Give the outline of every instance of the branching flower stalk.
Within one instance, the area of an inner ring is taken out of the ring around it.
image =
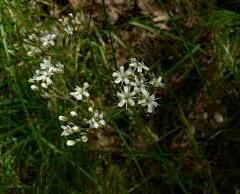
[[[43,56],[42,62],[40,63],[39,67],[35,72],[32,78],[29,79],[31,89],[34,91],[39,92],[42,97],[50,100],[53,98],[57,98],[62,101],[68,102],[69,107],[58,116],[58,119],[61,125],[61,136],[66,137],[66,146],[73,146],[79,143],[85,143],[89,141],[90,135],[97,136],[99,129],[103,128],[107,125],[102,112],[96,108],[94,101],[91,97],[90,89],[93,89],[88,82],[84,81],[80,84],[76,84],[74,88],[70,89],[66,85],[64,78],[63,78],[65,70],[63,64],[52,62],[56,61],[49,56],[45,56],[43,50],[46,50],[54,46],[57,42],[59,32],[55,33],[45,33],[38,35],[35,33],[29,35],[28,39],[25,39],[25,46],[28,56],[33,57],[36,55]],[[144,108],[147,113],[152,113],[158,105],[155,95],[156,90],[160,87],[165,87],[161,76],[156,77],[155,75],[150,74],[150,69],[143,62],[131,57],[127,70],[121,65],[117,71],[113,72],[114,84],[118,85],[118,90],[116,94],[119,99],[118,107],[124,107],[127,109],[134,107],[134,108]],[[69,14],[69,15],[59,20],[58,27],[65,32],[64,36],[72,37],[81,30],[81,17],[78,15]]]
[[[94,102],[90,98],[90,94],[88,90],[90,86],[87,82],[84,82],[82,86],[76,84],[74,89],[70,92],[62,76],[57,76],[57,74],[64,74],[64,66],[59,63],[53,63],[53,60],[49,57],[44,56],[37,70],[36,69],[33,77],[29,79],[31,86],[30,86],[33,91],[39,92],[42,97],[50,99],[53,98],[57,98],[64,101],[68,101],[71,105],[68,110],[66,115],[59,115],[58,119],[61,124],[62,131],[61,136],[63,136],[67,139],[65,144],[68,146],[72,146],[79,142],[86,143],[89,139],[89,134],[94,133],[95,130],[104,127],[106,124],[103,113],[98,110],[94,105]],[[51,47],[55,46],[58,36],[53,33],[44,33],[34,33],[28,36],[28,38],[24,40],[24,46],[27,52],[27,56],[33,57],[37,55],[42,56],[44,55],[43,49],[47,50]],[[59,30],[65,31],[66,33],[71,36],[79,32],[82,28],[81,23],[82,17],[78,14],[74,16],[70,13],[68,16],[61,19],[59,19]],[[58,88],[59,84],[62,87],[66,89],[63,93],[62,89]],[[83,110],[85,107],[86,111]]]

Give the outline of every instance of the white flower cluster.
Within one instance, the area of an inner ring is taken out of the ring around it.
[[[104,118],[102,113],[90,106],[88,109],[89,114],[87,114],[88,119],[86,118],[82,119],[79,117],[79,113],[76,112],[78,111],[73,110],[69,112],[70,117],[65,117],[67,116],[60,115],[58,119],[65,124],[60,126],[63,130],[61,136],[67,136],[75,134],[76,139],[75,137],[74,139],[67,140],[66,145],[68,146],[72,146],[76,144],[78,142],[84,142],[84,143],[88,141],[88,134],[92,132],[90,129],[97,129],[102,127],[106,125]],[[87,90],[89,86],[88,82],[84,82],[83,87],[76,86],[74,92],[69,92],[70,96],[72,96],[78,101],[83,101],[88,102],[89,105],[89,99],[90,95]],[[84,117],[83,113],[82,115],[81,113],[81,117]],[[80,124],[75,124],[75,123],[79,123]],[[76,136],[78,133],[77,138]]]
[[[79,31],[81,26],[81,16],[78,14],[77,13],[74,17],[72,13],[69,13],[67,16],[59,19],[58,20],[60,24],[61,29],[67,33],[67,34],[72,35],[73,35],[75,31]]]
[[[87,134],[88,132],[88,128],[84,128],[80,126],[75,124],[74,121],[76,122],[80,120],[80,118],[78,118],[78,113],[75,111],[71,111],[69,115],[71,116],[69,117],[68,117],[60,115],[58,118],[63,124],[62,123],[61,127],[63,130],[61,134],[61,136],[67,136],[72,135],[76,133],[80,134],[78,135],[80,136],[74,139],[67,140],[66,145],[68,146],[72,146],[76,144],[78,142],[87,142],[88,140]]]
[[[56,34],[50,33],[48,34],[47,34],[39,38],[40,41],[42,46],[44,47],[48,47],[56,45],[55,44]]]
[[[31,84],[31,89],[35,91],[39,91],[40,95],[45,98],[49,98],[54,97],[70,101],[73,105],[72,109],[67,116],[61,115],[58,118],[61,123],[61,127],[62,131],[61,136],[67,137],[66,146],[72,146],[79,142],[87,143],[90,134],[94,131],[89,129],[97,129],[105,126],[106,124],[103,113],[93,107],[94,103],[89,99],[90,95],[88,91],[90,85],[85,81],[82,86],[75,85],[74,91],[68,91],[65,97],[65,92],[63,93],[57,88],[58,84],[54,84],[56,83],[58,77],[56,75],[64,72],[64,66],[59,63],[53,63],[51,59],[52,58],[44,57],[44,53],[48,53],[51,51],[51,47],[55,46],[57,37],[61,42],[60,33],[62,31],[64,31],[63,35],[66,36],[66,34],[73,35],[81,32],[82,31],[84,19],[83,20],[84,15],[80,13],[75,15],[71,14],[65,17],[58,20],[58,28],[54,28],[56,33],[52,33],[35,29],[35,33],[30,34],[24,41],[24,47],[27,52],[27,56],[35,56],[37,55],[43,57],[43,61],[40,63],[40,67],[35,71],[33,77],[28,80]],[[77,103],[82,100],[83,106]],[[49,101],[49,108],[51,105],[51,101]]]
[[[142,62],[138,61],[134,58],[130,58],[129,66],[127,70],[124,69],[124,66],[120,66],[119,71],[114,72],[112,75],[115,78],[114,83],[118,85],[120,88],[121,92],[117,92],[117,96],[119,97],[120,101],[118,104],[119,107],[123,107],[125,105],[127,110],[127,106],[129,105],[133,107],[137,104],[143,106],[141,107],[146,107],[146,111],[151,114],[154,110],[154,108],[159,104],[155,101],[157,100],[153,92],[156,88],[165,86],[163,82],[162,78],[160,75],[157,79],[154,75],[149,75],[149,68]],[[152,94],[149,93],[152,92]]]
[[[88,109],[91,114],[92,112],[92,116],[87,122],[90,126],[90,128],[94,128],[96,129],[102,127],[106,125],[106,123],[103,117],[103,113],[101,113],[97,110],[92,107],[88,107],[90,108]]]
[[[27,55],[29,56],[33,56],[37,54],[41,53],[41,49],[48,48],[55,45],[55,42],[57,35],[54,33],[45,32],[41,34],[43,35],[38,35],[35,33],[29,35],[27,39],[24,39],[24,47],[27,51]]]
[[[61,73],[65,72],[64,71],[64,67],[63,65],[59,63],[55,64],[52,64],[51,60],[49,59],[44,58],[42,63],[40,63],[40,68],[36,70],[34,76],[28,80],[30,81],[28,82],[32,83],[31,88],[33,90],[39,90],[40,88],[44,89],[48,89],[48,87],[52,84],[53,84],[52,78],[54,74]]]
[[[67,140],[66,145],[69,146],[73,146],[78,142],[82,142],[84,143],[88,141],[88,135],[91,129],[95,129],[100,128],[106,125],[104,118],[102,113],[90,106],[88,109],[87,119],[85,118],[83,119],[79,117],[80,114],[75,110],[70,111],[69,116],[65,116],[61,115],[57,118],[62,122],[61,128],[63,129],[61,136],[66,136],[75,135],[69,140]],[[36,90],[41,92],[43,97],[49,97],[49,91],[47,90],[53,83],[52,77],[57,73],[64,73],[64,66],[61,64],[52,64],[51,60],[44,58],[42,63],[40,64],[40,68],[36,70],[33,77],[29,79],[29,82],[32,83],[31,88],[32,90]],[[73,97],[76,101],[82,101],[88,104],[92,101],[89,100],[90,95],[88,91],[89,85],[87,82],[84,82],[82,87],[76,85],[73,92],[69,92],[69,95]],[[82,118],[85,115],[81,115]],[[75,108],[77,107],[75,103]]]
[[[60,121],[64,123],[61,127],[63,130],[61,136],[67,136],[75,134],[75,138],[73,138],[69,140],[67,140],[66,145],[68,146],[72,146],[76,144],[77,142],[81,142],[86,143],[88,140],[88,134],[91,132],[90,129],[95,129],[100,128],[106,125],[106,123],[103,117],[103,114],[101,113],[97,110],[92,107],[91,107],[88,109],[91,114],[91,117],[88,119],[83,119],[83,121],[79,122],[82,119],[78,117],[79,114],[75,111],[71,111],[69,115],[71,116],[69,117],[68,117],[61,115],[58,118]],[[76,122],[80,123],[82,124],[75,124]],[[76,135],[76,134],[78,134],[77,138]]]

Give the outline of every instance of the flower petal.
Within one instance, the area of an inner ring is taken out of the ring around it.
[[[118,105],[120,107],[122,107],[126,102],[126,100],[123,100],[119,102]]]
[[[131,106],[134,106],[135,104],[135,102],[130,98],[128,101]]]

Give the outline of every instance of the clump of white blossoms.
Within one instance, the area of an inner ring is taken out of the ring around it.
[[[90,128],[94,128],[96,129],[102,127],[106,125],[106,123],[103,117],[103,113],[102,113],[95,109],[92,108],[94,107],[89,107],[89,109],[88,109],[91,114],[92,112],[92,116],[87,122],[90,126]]]
[[[155,98],[155,92],[158,87],[165,87],[163,80],[161,76],[156,77],[156,76],[149,73],[150,69],[143,62],[138,60],[134,58],[131,58],[128,65],[127,69],[124,68],[124,66],[120,66],[119,71],[114,72],[112,75],[115,78],[114,83],[119,87],[120,93],[118,90],[117,95],[120,101],[119,100],[118,106],[123,108],[124,104],[127,110],[129,104],[132,107],[139,105],[145,108],[146,112],[151,113],[153,112],[155,107],[159,104],[156,102],[157,98]]]
[[[53,64],[50,59],[48,59],[44,58],[42,63],[40,63],[40,68],[36,70],[33,77],[29,79],[29,81],[32,85],[31,84],[31,89],[36,91],[39,90],[44,90],[42,91],[46,96],[47,92],[46,90],[50,87],[49,86],[53,84],[53,83],[52,79],[55,74],[63,73],[64,71],[64,67],[62,64],[58,63],[57,64]]]
[[[61,136],[63,136],[67,137],[71,135],[72,138],[67,140],[66,143],[67,146],[72,146],[79,142],[85,143],[89,140],[88,135],[95,132],[90,129],[97,129],[102,127],[106,125],[106,123],[104,119],[103,113],[100,112],[92,107],[89,107],[89,111],[90,115],[88,115],[89,119],[81,119],[76,111],[70,111],[69,116],[65,116],[61,115],[57,118],[62,122],[61,128],[63,129]]]
[[[38,37],[36,34],[32,34],[30,35],[29,35],[27,39],[24,39],[24,43],[23,45],[27,52],[28,57],[29,56],[33,56],[37,54],[41,53],[41,49],[37,46],[36,42],[37,42],[39,38]]]
[[[87,114],[82,111],[81,113],[76,111],[77,108],[82,106],[74,103],[74,107],[67,116],[61,115],[57,118],[61,123],[61,127],[62,131],[61,136],[67,137],[66,146],[74,146],[78,142],[86,143],[89,139],[88,134],[94,134],[94,130],[89,129],[98,129],[104,127],[106,124],[103,113],[89,105],[94,103],[89,100],[90,96],[89,92],[86,90],[89,88],[89,84],[85,81],[82,86],[75,86],[74,91],[70,92],[69,90],[69,97],[72,96],[75,100],[88,106],[87,110]],[[31,87],[32,90],[40,91],[42,97],[50,97],[51,91],[49,87],[54,83],[53,78],[55,74],[64,72],[64,67],[61,63],[53,64],[50,59],[44,58],[42,63],[40,63],[40,68],[36,70],[34,76],[28,80],[32,84]],[[86,108],[86,106],[83,107]]]
[[[67,89],[68,79],[63,79],[63,76],[58,76],[64,72],[64,67],[62,64],[53,62],[55,61],[54,56],[58,56],[55,49],[51,49],[54,47],[58,48],[69,44],[75,46],[75,40],[81,37],[77,36],[83,32],[83,25],[87,22],[83,13],[78,13],[74,15],[70,13],[69,15],[58,20],[57,25],[50,31],[41,30],[38,28],[43,26],[36,26],[33,33],[25,36],[24,43],[23,45],[28,56],[35,57],[41,57],[42,61],[39,66],[35,71],[33,77],[28,80],[31,84],[31,90],[38,91],[41,96],[49,99],[48,106],[51,109],[52,102],[58,102],[58,100],[65,101],[68,106],[70,106],[70,112],[68,107],[67,114],[59,115],[58,118],[61,127],[61,136],[66,137],[66,146],[74,146],[77,142],[84,143],[88,142],[91,136],[96,136],[96,130],[103,128],[106,124],[103,113],[94,106],[94,102],[90,100],[90,94],[88,90],[91,90],[89,85],[86,81],[81,85],[76,85],[71,91]],[[74,41],[69,41],[65,44],[65,37],[69,37]],[[58,87],[62,83],[64,87]],[[64,88],[64,91],[61,89]]]
[[[46,49],[55,45],[55,41],[57,37],[56,33],[46,32],[42,32],[39,35],[35,33],[30,34],[27,39],[24,39],[24,47],[27,51],[27,55],[29,56],[33,56],[37,54],[41,53],[41,49]]]
[[[62,18],[58,19],[59,23],[61,29],[67,33],[67,34],[72,35],[75,33],[73,32],[79,31],[82,25],[81,26],[81,22],[82,18],[80,14],[76,14],[75,16],[71,13],[70,12],[67,16]]]
[[[47,34],[39,38],[41,43],[43,47],[48,47],[56,45],[55,44],[56,34],[52,33],[48,33],[50,34]]]
[[[61,115],[57,118],[63,123],[61,127],[63,130],[61,134],[61,136],[65,136],[66,137],[71,136],[71,139],[66,140],[66,145],[69,146],[73,146],[78,142],[86,143],[89,139],[88,135],[94,133],[95,131],[90,129],[96,129],[104,127],[106,124],[103,114],[96,109],[91,106],[89,106],[89,102],[91,102],[89,99],[90,95],[87,89],[90,85],[86,82],[84,82],[82,87],[76,86],[74,92],[70,92],[69,95],[74,97],[75,100],[79,101],[83,101],[83,103],[86,103],[89,107],[87,112],[89,112],[87,114],[83,112],[79,113],[75,110],[70,111],[69,116],[65,116]]]
[[[68,117],[66,116],[60,115],[58,118],[62,123],[61,127],[63,130],[61,134],[61,136],[65,136],[66,137],[75,134],[74,138],[68,139],[66,143],[67,146],[72,146],[76,144],[78,142],[84,142],[84,143],[88,141],[88,135],[87,137],[88,131],[89,129],[87,128],[83,125],[81,125],[81,122],[78,122],[82,119],[78,117],[78,113],[75,111],[71,111]],[[76,124],[77,123],[79,124]]]

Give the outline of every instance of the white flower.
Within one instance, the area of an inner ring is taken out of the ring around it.
[[[66,125],[62,125],[61,128],[63,129],[63,133],[62,131],[61,136],[66,136],[70,135],[74,133],[71,126],[69,125],[64,126]]]
[[[122,89],[124,89],[122,93],[119,93],[118,91],[117,95],[120,99],[120,102],[118,104],[119,107],[121,107],[125,104],[126,104],[126,108],[127,108],[127,104],[131,104],[129,105],[134,106],[135,104],[134,99],[133,101],[134,96],[136,93],[137,92],[133,91],[131,93],[130,88],[129,86],[124,86],[124,88]]]
[[[76,142],[75,140],[67,140],[66,145],[69,146],[74,146]]]
[[[93,112],[93,107],[89,107],[88,110],[89,112]]]
[[[84,83],[82,88],[78,86],[75,87],[75,92],[70,92],[70,95],[77,99],[78,100],[82,100],[83,98],[83,96],[88,97],[89,97],[89,94],[86,89],[89,87],[89,84],[86,82]]]
[[[64,67],[61,63],[57,63],[55,66],[52,64],[50,59],[48,59],[44,58],[42,63],[40,63],[40,69],[50,73],[62,73],[64,68]]]
[[[69,136],[70,135],[81,131],[79,127],[80,126],[73,125],[72,127],[68,124],[66,125],[62,125],[61,127],[63,130],[61,134],[61,136]]]
[[[72,117],[76,117],[78,115],[76,111],[71,111],[70,114]]]
[[[88,137],[86,135],[82,135],[84,136],[81,136],[81,140],[85,143],[88,141]]]
[[[48,59],[44,58],[42,63],[40,63],[40,69],[37,69],[35,72],[34,76],[30,79],[29,80],[30,83],[40,82],[41,87],[45,89],[47,89],[49,85],[51,85],[53,82],[51,78],[56,73],[62,73],[63,71],[64,66],[60,64],[54,65],[51,63],[50,59]]]
[[[54,46],[55,42],[54,41],[56,38],[56,34],[50,34],[52,33],[48,34],[42,37],[40,37],[40,40],[43,46],[45,47]]]
[[[40,81],[43,82],[48,86],[52,84],[53,83],[51,79],[51,77],[53,74],[53,72],[47,71],[38,71],[38,69],[35,73],[35,75],[33,77],[34,80],[38,82]]]
[[[130,79],[130,77],[133,73],[132,71],[128,69],[129,70],[124,71],[124,67],[122,66],[120,66],[120,70],[113,73],[112,76],[116,78],[114,82],[117,84],[119,83],[123,83],[124,82],[125,84],[129,84],[130,82],[129,77]]]
[[[33,55],[37,54],[41,53],[41,49],[34,45],[38,45],[40,44],[44,47],[54,46],[55,42],[54,41],[56,38],[56,34],[50,33],[45,35],[44,35],[41,37],[35,34],[32,34],[28,36],[28,39],[24,39],[24,47],[27,51],[27,55],[30,56],[35,56]]]
[[[147,111],[148,113],[152,113],[155,107],[157,107],[158,103],[154,101],[156,100],[154,95],[149,96],[151,95],[145,90],[141,93],[143,93],[143,95],[142,99],[138,101],[138,104],[142,105],[143,107],[147,106]]]
[[[47,89],[48,87],[48,85],[47,84],[43,82],[42,84],[41,82],[41,87]]]
[[[146,81],[144,77],[143,77],[139,79],[139,77],[137,76],[135,76],[135,82],[131,82],[130,85],[134,86],[134,90],[136,93],[143,92],[141,91],[145,90],[146,86],[146,82],[145,84]]]
[[[72,131],[75,132],[79,132],[80,131],[78,126],[74,125],[72,128]]]
[[[67,121],[67,117],[61,115],[57,118],[61,121]]]
[[[36,91],[39,89],[36,85],[31,85],[31,90]]]
[[[160,87],[164,88],[165,86],[166,85],[162,82],[163,80],[161,76],[160,76],[157,78],[154,77],[149,83],[155,87]]]
[[[44,70],[48,70],[49,72],[49,69],[53,69],[54,68],[52,64],[50,59],[48,59],[44,58],[42,63],[40,63],[40,69]]]
[[[66,17],[64,17],[58,20],[60,23],[60,25],[63,31],[65,31],[67,34],[72,35],[74,32],[75,31],[79,30],[81,26],[80,17],[80,15],[76,14],[78,15],[73,16],[73,14],[71,13]]]
[[[214,118],[217,123],[223,123],[224,119],[222,115],[218,112],[215,112],[214,114]]]
[[[131,58],[130,61],[129,66],[134,68],[134,72],[137,68],[137,72],[142,73],[143,69],[144,70],[148,71],[150,69],[142,62],[137,61],[136,58]]]
[[[27,81],[30,83],[34,83],[36,81],[32,78],[31,78]]]
[[[74,31],[73,27],[69,25],[66,26],[62,29],[68,34],[72,35]]]
[[[88,123],[90,126],[90,128],[99,128],[106,125],[106,123],[103,117],[103,115],[101,112],[100,114],[98,110],[94,110],[92,113],[93,113],[92,117],[89,121],[88,119]]]

